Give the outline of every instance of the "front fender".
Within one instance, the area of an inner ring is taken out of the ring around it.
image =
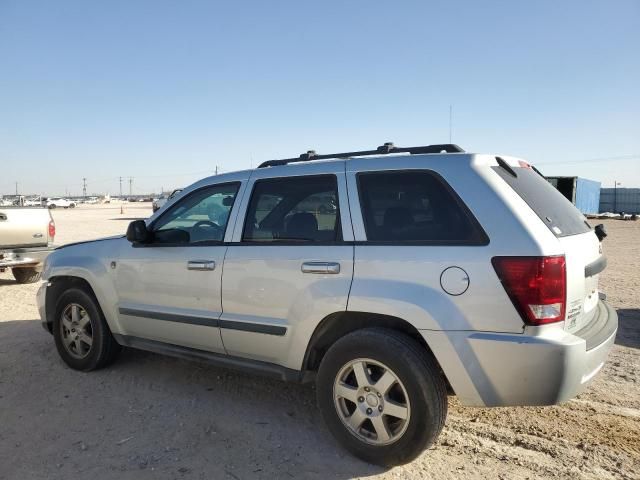
[[[94,256],[73,254],[62,254],[64,250],[53,252],[48,258],[42,276],[43,280],[51,282],[57,277],[75,277],[86,281],[92,289],[95,296],[102,310],[108,325],[113,334],[122,332],[117,313],[117,295],[111,274],[106,265],[98,258]]]

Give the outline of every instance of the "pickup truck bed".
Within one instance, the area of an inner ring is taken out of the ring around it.
[[[37,207],[0,207],[0,272],[10,267],[18,283],[30,283],[38,280],[42,263],[53,248],[52,244],[55,234],[55,225],[48,209]]]

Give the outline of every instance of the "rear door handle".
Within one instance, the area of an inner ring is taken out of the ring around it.
[[[187,266],[188,270],[206,271],[210,271],[215,270],[215,265],[216,267],[215,261],[209,260],[189,260]]]
[[[340,273],[340,264],[336,262],[315,262],[304,262],[301,267],[302,273],[325,274],[336,274]]]

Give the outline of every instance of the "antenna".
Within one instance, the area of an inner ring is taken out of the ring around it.
[[[452,143],[452,106],[450,103],[449,108],[449,143]]]

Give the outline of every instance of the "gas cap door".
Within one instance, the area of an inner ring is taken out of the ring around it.
[[[440,279],[441,288],[450,295],[455,296],[462,295],[468,289],[470,282],[469,276],[465,270],[456,266],[447,267],[441,274]]]

